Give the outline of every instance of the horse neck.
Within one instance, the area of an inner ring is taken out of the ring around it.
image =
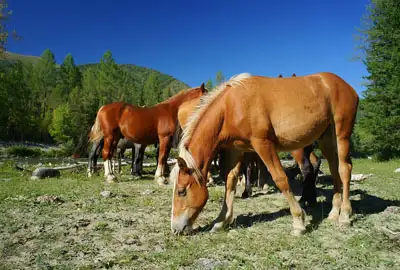
[[[172,99],[167,100],[156,105],[154,108],[158,108],[163,107],[164,109],[167,108],[167,110],[171,112],[172,117],[176,118],[178,113],[178,110],[181,104],[186,101],[186,95],[182,95],[175,98],[170,98]]]
[[[203,179],[206,179],[207,173],[208,173],[211,160],[213,159],[220,141],[220,133],[222,124],[224,120],[223,117],[222,108],[218,109],[214,109],[204,113],[202,117],[203,121],[199,122],[192,135],[187,148],[192,155],[196,164],[202,175]]]
[[[190,94],[192,93],[187,93],[180,95],[175,98],[173,98],[169,103],[177,110],[184,102],[197,98],[201,98],[199,97],[192,97],[194,96]]]

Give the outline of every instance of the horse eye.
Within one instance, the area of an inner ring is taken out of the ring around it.
[[[186,188],[182,188],[184,189],[179,189],[178,192],[178,196],[182,197],[186,196]]]

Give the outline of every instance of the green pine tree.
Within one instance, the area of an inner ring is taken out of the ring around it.
[[[51,121],[52,115],[52,110],[57,107],[60,103],[61,98],[56,88],[57,78],[57,69],[54,54],[48,49],[43,52],[43,53],[39,60],[33,67],[33,71],[29,81],[29,86],[32,91],[32,99],[34,104],[32,104],[32,113],[34,116],[34,123],[39,131],[38,136],[38,140],[48,141],[50,138],[48,131],[48,127]]]
[[[213,89],[213,83],[211,79],[209,79],[206,84],[205,87],[206,89],[210,91],[211,90]]]
[[[366,77],[368,81],[367,89],[364,93],[364,99],[360,105],[363,115],[360,119],[358,124],[364,135],[368,140],[372,152],[376,153],[379,159],[388,159],[396,156],[400,156],[400,48],[400,10],[398,0],[373,0],[369,8],[367,19],[367,27],[361,31],[361,49],[365,56],[364,62],[370,75]]]
[[[160,85],[157,74],[155,72],[151,72],[147,79],[146,80],[143,89],[143,97],[144,105],[147,106],[152,106],[161,101],[162,97],[161,92]]]
[[[224,83],[225,78],[223,74],[222,75],[222,71],[218,71],[216,74],[216,80],[215,78],[216,84],[217,85],[218,85],[222,83],[223,81]]]
[[[174,93],[173,93],[171,88],[170,87],[168,87],[164,89],[163,88],[162,95],[161,99],[163,100],[166,100],[174,95]]]
[[[107,50],[101,59],[99,68],[98,77],[99,83],[98,87],[102,105],[108,104],[112,102],[121,101],[122,95],[119,80],[120,82],[121,68],[117,64],[114,59],[110,50]]]
[[[82,77],[81,73],[79,69],[75,64],[75,62],[72,55],[68,54],[65,58],[63,62],[60,66],[60,68],[58,76],[58,82],[57,86],[60,90],[63,100],[67,100],[70,93],[75,87],[81,87],[82,83]]]

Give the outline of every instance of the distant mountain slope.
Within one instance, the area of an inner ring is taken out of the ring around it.
[[[164,89],[168,87],[174,92],[177,92],[181,90],[189,88],[189,86],[183,82],[169,75],[160,72],[156,70],[144,67],[137,66],[132,64],[122,64],[121,66],[135,78],[137,88],[138,87],[142,87],[145,81],[152,71],[156,72],[159,77],[158,77],[160,84],[161,89]],[[27,63],[31,63],[35,64],[39,61],[40,57],[36,56],[31,56],[13,53],[11,52],[7,52],[6,59],[12,61],[19,61]],[[79,66],[82,70],[89,66],[93,67],[99,64],[84,64]]]
[[[33,63],[33,64],[39,61],[40,57],[36,56],[34,56],[18,54],[10,52],[6,52],[5,58],[8,60],[14,61],[29,62]]]

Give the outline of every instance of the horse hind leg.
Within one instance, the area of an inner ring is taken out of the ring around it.
[[[339,163],[337,149],[337,141],[336,143],[334,132],[331,126],[321,137],[318,141],[319,147],[322,153],[328,162],[333,182],[334,189],[333,191],[332,208],[328,216],[328,219],[334,221],[338,221],[340,210],[342,203],[342,193],[341,195],[342,188],[342,184],[340,179],[339,168]]]
[[[97,160],[103,148],[104,143],[103,139],[99,142],[93,142],[93,144],[90,153],[89,151],[89,156],[87,173],[88,177],[90,177],[94,174],[96,173],[97,165]]]
[[[116,177],[114,173],[112,163],[113,153],[116,147],[116,145],[115,141],[118,141],[117,134],[111,134],[107,136],[105,134],[104,139],[104,146],[102,151],[102,155],[104,162],[104,170],[105,174],[104,175],[107,182],[112,183],[116,180]]]
[[[297,201],[294,196],[291,190],[288,182],[288,178],[283,168],[281,163],[275,146],[272,141],[265,139],[252,138],[251,141],[253,147],[263,161],[267,167],[276,185],[288,201],[293,220],[293,229],[292,234],[296,236],[303,234],[306,230],[305,225],[305,218],[306,214]]]
[[[352,168],[352,163],[350,155],[350,139],[354,123],[354,119],[346,119],[335,123],[336,129],[336,137],[338,154],[338,158],[339,164],[338,169],[340,177],[341,182],[343,186],[343,200],[340,212],[339,220],[339,224],[345,226],[349,226],[351,223],[350,217],[352,213],[352,209],[350,199],[350,183]]]

